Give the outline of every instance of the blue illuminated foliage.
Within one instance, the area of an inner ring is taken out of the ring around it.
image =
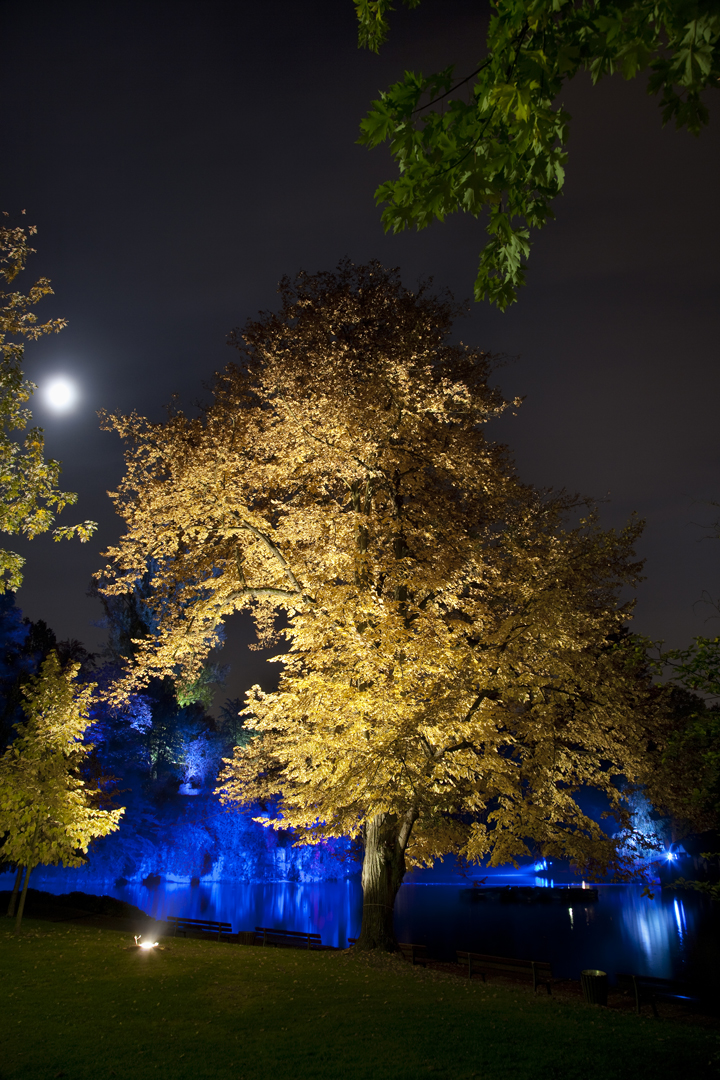
[[[91,667],[94,659],[84,648],[80,642],[74,640],[58,642],[54,633],[43,620],[33,622],[23,617],[20,609],[16,607],[13,593],[7,592],[0,596],[0,748],[4,748],[14,738],[14,725],[24,720],[21,704],[23,697],[21,687],[30,676],[36,675],[49,652],[54,649],[63,664],[69,660],[79,662],[84,670]]]
[[[627,850],[633,854],[640,863],[653,862],[662,856],[669,847],[671,839],[671,829],[669,819],[660,815],[653,807],[645,793],[641,791],[635,791],[627,795],[627,800],[632,816],[632,827],[636,835],[628,840]]]
[[[121,710],[98,704],[85,737],[94,747],[88,770],[116,804],[127,807],[120,830],[92,845],[86,867],[73,872],[51,867],[45,875],[75,884],[84,878],[137,881],[158,877],[178,881],[198,879],[216,880],[315,882],[346,877],[360,868],[349,856],[349,843],[338,839],[315,847],[294,848],[292,833],[267,830],[252,819],[269,808],[256,807],[247,812],[227,811],[212,792],[223,759],[248,737],[238,716],[242,703],[230,699],[220,708],[218,720],[208,712],[202,700],[179,704],[173,685],[157,680]],[[27,622],[11,596],[0,597],[0,702],[5,720],[5,745],[12,737],[23,681],[36,671],[50,647],[84,662],[81,676],[107,689],[118,676],[122,652],[133,636],[141,636],[148,626],[143,596],[139,593],[106,611],[110,643],[106,663],[97,664],[78,642],[57,643],[54,634],[44,625]]]

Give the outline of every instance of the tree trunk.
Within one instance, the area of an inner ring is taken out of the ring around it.
[[[18,909],[15,928],[15,934],[19,934],[23,915],[27,891],[32,868],[29,865],[26,869],[22,892]]]
[[[405,873],[405,852],[417,814],[416,810],[411,810],[402,815],[380,814],[368,821],[365,831],[365,851],[362,870],[363,910],[361,933],[356,945],[357,949],[368,950],[377,948],[395,952],[398,948],[393,919],[395,898]]]
[[[20,884],[22,879],[22,875],[24,868],[22,865],[18,865],[14,886],[10,898],[7,911],[7,917],[11,918],[15,915],[15,911]]]

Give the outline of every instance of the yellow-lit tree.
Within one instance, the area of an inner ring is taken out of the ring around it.
[[[80,774],[83,760],[93,747],[83,742],[84,732],[91,722],[89,712],[95,684],[78,685],[75,681],[80,664],[70,664],[64,671],[54,651],[48,655],[38,675],[30,680],[24,688],[26,700],[22,704],[27,720],[17,726],[17,735],[0,760],[0,856],[25,868],[23,888],[17,915],[16,930],[20,929],[30,875],[35,866],[61,863],[66,866],[81,866],[92,840],[116,830],[125,808],[103,809],[100,804],[101,792],[88,787]],[[16,892],[20,882],[20,872],[16,881]]]
[[[56,514],[77,501],[77,494],[59,491],[60,462],[44,457],[44,438],[42,428],[32,427],[21,444],[12,433],[26,428],[32,416],[26,405],[36,387],[23,376],[24,340],[35,340],[45,334],[59,332],[67,323],[63,318],[40,323],[33,309],[40,300],[52,292],[48,279],[40,278],[26,295],[19,292],[0,292],[0,532],[12,535],[22,534],[30,538],[48,531],[53,525]],[[0,224],[0,278],[11,284],[25,267],[28,257],[35,250],[29,245],[36,228]],[[0,549],[0,594],[7,588],[16,590],[22,582],[23,558],[15,552]],[[88,540],[96,528],[95,522],[87,521],[80,525],[54,529],[55,540],[76,536],[83,542]]]
[[[126,477],[115,501],[129,528],[111,557],[102,588],[109,594],[126,592],[152,564],[157,633],[140,642],[125,686],[137,688],[154,675],[194,679],[226,616],[243,608],[254,611],[261,639],[271,640],[277,610],[286,613],[284,671],[276,694],[253,687],[247,702],[255,737],[227,762],[219,791],[231,803],[269,802],[277,811],[263,825],[294,829],[300,844],[340,835],[364,840],[362,947],[394,948],[393,905],[407,863],[428,863],[447,853],[498,864],[534,851],[595,867],[617,866],[616,845],[579,806],[575,795],[585,785],[601,790],[621,820],[625,812],[616,779],[639,777],[650,714],[645,685],[619,631],[630,610],[617,602],[619,590],[638,576],[631,548],[639,527],[604,532],[579,501],[521,484],[505,449],[486,440],[483,425],[507,407],[488,381],[491,365],[487,354],[450,341],[455,305],[423,288],[413,294],[383,267],[342,265],[336,274],[303,275],[281,284],[281,309],[248,324],[236,343],[242,359],[217,378],[214,403],[196,420],[178,413],[158,425],[134,416],[110,421],[130,443]]]

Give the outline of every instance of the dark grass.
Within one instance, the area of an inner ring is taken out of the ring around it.
[[[396,958],[240,946],[198,940],[168,939],[165,950],[148,954],[127,950],[132,934],[28,920],[19,939],[13,935],[10,919],[0,924],[2,1014],[0,1076],[4,1080],[105,1080],[137,1080],[327,1078],[338,1080],[428,1077],[488,1080],[555,1078],[566,1080],[613,1080],[717,1076],[718,1044],[717,1029],[643,1018],[533,994],[527,988],[492,985],[414,968]]]

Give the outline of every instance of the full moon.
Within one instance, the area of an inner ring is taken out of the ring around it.
[[[47,384],[44,390],[44,397],[47,404],[56,412],[64,412],[71,408],[76,402],[78,395],[76,387],[71,381],[64,377],[56,377]]]

